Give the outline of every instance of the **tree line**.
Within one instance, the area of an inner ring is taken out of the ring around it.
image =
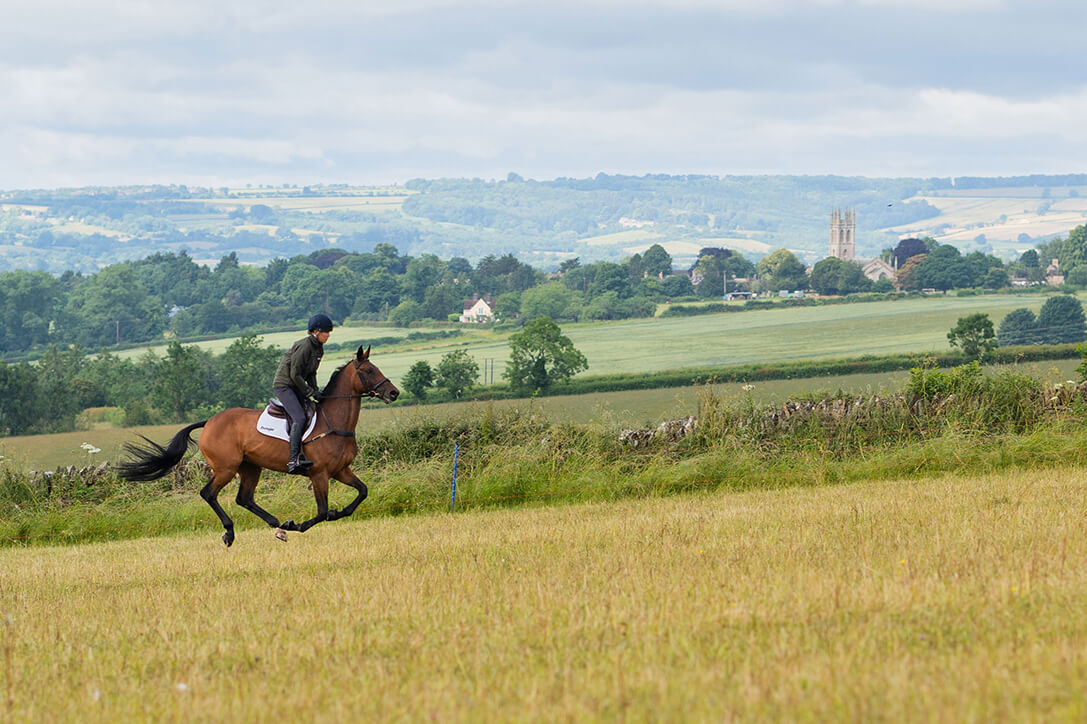
[[[995,331],[993,323],[988,314],[979,312],[959,318],[955,326],[946,334],[951,347],[960,347],[969,360],[988,360],[997,347],[1044,344],[1053,345],[1081,342],[1087,339],[1087,316],[1084,312],[1082,303],[1073,296],[1062,295],[1048,298],[1037,315],[1027,308],[1018,308],[1008,313]],[[1085,355],[1085,365],[1087,365],[1087,350],[1079,346],[1078,351]]]
[[[718,269],[727,269],[735,275],[753,273],[754,266],[738,254],[717,248],[700,268],[714,268],[711,281],[696,290],[687,275],[674,273],[671,256],[658,244],[619,263],[604,261],[582,265],[576,257],[563,263],[560,275],[551,278],[510,254],[484,257],[474,265],[460,256],[444,260],[434,255],[404,256],[391,244],[379,243],[372,252],[356,253],[328,249],[288,259],[278,258],[263,267],[241,265],[233,251],[213,267],[197,264],[185,251],[157,253],[140,260],[110,265],[91,275],[68,272],[56,277],[43,272],[14,271],[0,274],[0,353],[19,353],[47,347],[77,345],[88,351],[161,340],[261,331],[280,326],[297,326],[318,310],[338,321],[385,321],[404,326],[423,320],[455,321],[473,297],[491,298],[501,318],[614,319],[651,315],[661,300],[719,294]]]
[[[868,279],[857,264],[830,257],[807,269],[791,251],[778,249],[754,263],[733,250],[704,247],[690,268],[675,269],[672,257],[658,243],[619,262],[582,263],[575,257],[561,263],[557,273],[546,274],[510,254],[484,257],[474,264],[462,257],[442,259],[432,254],[405,256],[392,244],[378,242],[370,253],[325,249],[306,255],[275,259],[264,267],[242,265],[233,251],[212,267],[198,264],[184,251],[157,253],[140,260],[110,265],[93,274],[14,271],[0,274],[0,353],[9,355],[72,345],[91,351],[162,340],[265,331],[271,328],[298,326],[315,311],[323,311],[337,321],[385,321],[404,326],[424,320],[446,322],[460,317],[466,300],[481,296],[491,300],[499,319],[611,320],[652,315],[659,303],[670,300],[718,299],[727,291],[813,290],[826,296],[872,291],[1008,287],[1013,275],[1027,284],[1043,284],[1046,278],[1045,259],[1059,259],[1066,286],[1087,288],[1087,227],[1080,226],[1009,263],[977,251],[963,255],[956,247],[929,239],[904,239],[881,254],[897,270],[896,281]]]
[[[129,426],[179,421],[190,416],[205,417],[227,407],[256,407],[264,403],[283,350],[263,345],[255,335],[245,335],[237,339],[220,355],[172,341],[161,358],[150,351],[135,359],[122,358],[108,351],[90,357],[79,345],[66,348],[51,347],[34,363],[0,364],[0,432],[10,435],[71,430],[100,420]],[[97,410],[110,418],[103,420],[94,419]]]

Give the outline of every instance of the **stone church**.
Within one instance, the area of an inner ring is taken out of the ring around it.
[[[831,214],[830,229],[829,255],[847,261],[860,265],[865,276],[874,281],[884,279],[895,280],[896,269],[881,258],[863,260],[855,258],[855,237],[856,219],[855,210],[849,209],[843,211],[835,209]]]

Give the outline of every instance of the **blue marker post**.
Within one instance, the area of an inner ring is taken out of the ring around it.
[[[458,457],[459,444],[455,444],[454,451],[454,459],[453,474],[450,511],[454,512],[455,508],[456,488]]]

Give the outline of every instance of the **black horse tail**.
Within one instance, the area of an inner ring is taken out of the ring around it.
[[[151,481],[162,477],[171,469],[179,463],[190,446],[194,444],[190,437],[192,431],[202,427],[208,422],[204,420],[190,425],[179,431],[165,448],[140,434],[146,444],[134,443],[125,443],[124,448],[130,459],[117,465],[117,469],[121,477],[131,481]]]

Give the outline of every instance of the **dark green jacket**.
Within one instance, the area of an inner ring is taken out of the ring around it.
[[[313,334],[296,342],[284,355],[275,374],[273,388],[287,387],[292,388],[301,399],[317,394],[316,373],[323,356],[323,346]]]

